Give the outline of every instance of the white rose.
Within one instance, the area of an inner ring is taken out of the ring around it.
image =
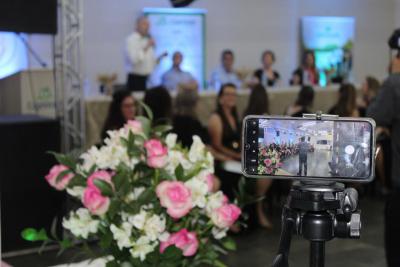
[[[155,214],[146,220],[146,221],[144,225],[144,231],[147,237],[152,241],[153,241],[157,240],[161,233],[165,231],[166,223],[166,219]]]
[[[118,227],[113,224],[110,227],[110,229],[113,234],[114,239],[117,241],[117,244],[120,250],[124,248],[128,248],[132,246],[132,241],[131,243],[130,239],[132,232],[132,225],[126,222],[125,222],[120,226],[122,227]]]
[[[222,228],[222,229],[217,227],[213,227],[212,229],[212,233],[215,239],[220,239],[224,238],[227,234],[227,232],[229,228]]]
[[[87,239],[90,233],[97,233],[99,222],[98,220],[93,220],[88,210],[84,208],[80,208],[75,212],[71,211],[69,219],[64,218],[62,223],[64,228],[70,230],[73,235],[77,237],[81,237]]]
[[[204,208],[206,205],[206,196],[208,192],[208,186],[206,182],[201,180],[197,178],[193,178],[185,182],[185,186],[187,186],[191,191],[191,198],[194,206],[198,206],[200,208]]]
[[[204,159],[205,146],[203,142],[201,140],[199,136],[195,135],[192,137],[193,141],[193,142],[190,148],[188,156],[189,156],[189,160],[193,163],[195,163]]]
[[[84,190],[87,188],[80,186],[75,186],[71,188],[67,188],[66,190],[68,194],[74,197],[81,199],[83,198]]]
[[[156,245],[156,243],[152,244],[150,242],[149,238],[145,236],[142,236],[134,243],[132,249],[130,249],[130,252],[133,258],[140,258],[141,261],[144,261],[146,259],[146,255],[149,253],[153,252]]]
[[[166,137],[165,143],[166,142],[168,148],[171,149],[175,147],[177,139],[177,134],[173,133],[169,133]]]
[[[168,161],[167,159],[168,165],[167,163],[166,169],[169,173],[174,174],[176,168],[180,163],[185,170],[190,169],[192,166],[192,164],[187,160],[182,152],[174,150],[170,150],[168,153]]]
[[[100,152],[96,146],[92,146],[87,152],[83,153],[80,157],[83,161],[81,167],[84,171],[88,171],[95,165],[96,165],[97,158],[99,157]]]
[[[140,213],[136,214],[137,215],[129,216],[128,219],[129,223],[133,225],[135,227],[140,230],[143,230],[146,221],[147,213],[144,209],[141,209]]]
[[[141,194],[145,191],[146,188],[144,187],[136,187],[138,188],[134,188],[133,192],[130,193],[126,196],[125,201],[129,202],[137,200]]]
[[[220,207],[226,202],[226,198],[221,191],[219,191],[209,196],[208,199],[206,206],[206,211],[209,216],[212,214],[213,210],[214,210]]]
[[[159,239],[160,242],[165,242],[169,239],[170,235],[168,232],[164,232],[160,234],[158,239]]]

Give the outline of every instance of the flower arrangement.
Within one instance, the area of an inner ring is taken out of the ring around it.
[[[259,161],[258,172],[260,174],[275,175],[278,170],[282,165],[282,162],[280,162],[280,158],[278,152],[274,149],[271,147],[267,147],[263,146],[259,148],[259,153],[258,157]]]
[[[227,236],[227,231],[238,220],[242,210],[235,204],[230,203],[221,191],[213,192],[213,157],[198,137],[194,135],[191,149],[184,149],[176,140],[177,136],[167,132],[171,129],[166,126],[151,127],[151,112],[147,109],[150,119],[139,117],[135,120],[127,122],[123,128],[108,132],[108,137],[104,141],[104,145],[98,148],[94,146],[80,156],[79,160],[74,160],[67,155],[55,154],[59,164],[54,166],[45,178],[51,186],[58,190],[63,190],[82,203],[82,207],[70,213],[62,222],[64,228],[70,231],[75,240],[65,240],[59,241],[62,248],[69,248],[77,240],[81,241],[96,240],[103,253],[108,259],[107,267],[120,266],[127,263],[131,266],[197,266],[202,265],[225,266],[219,259],[219,254],[235,248],[234,241]],[[22,234],[25,239],[32,241],[41,240],[47,242],[56,241],[47,236],[46,232],[30,228],[24,230]]]

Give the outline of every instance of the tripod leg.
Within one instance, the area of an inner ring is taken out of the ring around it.
[[[285,207],[283,211],[282,218],[282,228],[279,247],[278,253],[273,262],[272,267],[288,267],[288,259],[291,241],[292,235],[296,225],[297,213],[293,211],[286,207]]]
[[[324,267],[325,259],[325,242],[323,241],[311,241],[310,244],[310,267]]]

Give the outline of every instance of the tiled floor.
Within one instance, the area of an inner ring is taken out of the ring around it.
[[[363,200],[361,203],[363,228],[362,233],[362,237],[358,240],[338,239],[328,242],[326,248],[326,267],[365,267],[369,266],[374,267],[385,267],[385,261],[383,243],[383,201],[379,200]],[[270,266],[275,255],[279,241],[280,229],[280,219],[277,213],[274,218],[275,228],[271,231],[267,231],[260,229],[247,234],[240,235],[236,237],[238,244],[238,250],[224,257],[224,261],[231,267],[247,267]],[[49,252],[42,255],[36,254],[5,259],[14,266],[19,267],[43,267],[68,262],[72,256],[72,252],[64,254],[63,256],[57,258],[54,252]],[[309,244],[308,242],[298,237],[294,237],[291,245],[290,262],[290,267],[297,267],[308,266]]]

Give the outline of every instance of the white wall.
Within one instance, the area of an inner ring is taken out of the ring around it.
[[[282,74],[285,85],[293,69],[298,65],[300,32],[300,17],[305,16],[354,16],[356,20],[356,35],[354,57],[354,74],[357,81],[361,80],[365,75],[372,74],[382,79],[386,74],[388,59],[388,49],[386,43],[396,24],[400,26],[400,0],[285,0],[197,0],[191,7],[208,9],[207,18],[207,45],[206,49],[207,57],[207,74],[218,64],[221,50],[225,48],[232,48],[236,53],[236,67],[257,68],[260,64],[260,55],[263,50],[268,49],[274,50],[277,56],[276,69]],[[170,7],[169,0],[84,0],[84,53],[85,75],[88,79],[93,91],[97,91],[97,85],[95,81],[97,74],[117,72],[121,83],[125,81],[125,75],[123,56],[123,46],[125,38],[133,29],[135,16],[145,7]],[[46,45],[50,43],[50,38],[41,41]]]

